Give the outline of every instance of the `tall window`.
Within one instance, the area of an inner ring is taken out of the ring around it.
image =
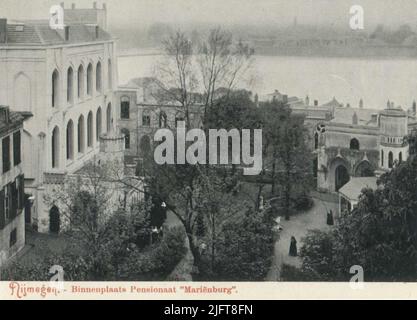
[[[78,123],[78,152],[80,153],[84,153],[84,148],[85,144],[84,139],[85,141],[84,128],[84,118],[82,114],[79,118]]]
[[[400,152],[399,155],[399,163],[401,163],[403,159],[402,158],[402,152]]]
[[[100,136],[102,132],[102,116],[101,107],[99,107],[96,114],[96,140],[99,141]]]
[[[67,101],[68,103],[72,103],[73,101],[73,71],[72,67],[69,67],[67,73]]]
[[[88,147],[92,147],[93,145],[93,115],[91,111],[90,111],[88,115],[87,122],[87,145]]]
[[[314,136],[314,143],[315,149],[318,149],[319,141],[319,136],[317,132],[316,132]]]
[[[385,151],[381,150],[381,167],[385,166],[384,165],[384,152]]]
[[[107,108],[106,117],[106,124],[107,126],[106,125],[107,132],[110,132],[112,127],[112,116],[111,103],[109,103]]]
[[[90,63],[87,68],[87,95],[92,96],[93,88],[93,68],[91,63]]]
[[[125,96],[121,98],[121,119],[129,119],[130,117],[130,98]]]
[[[60,128],[56,127],[53,129],[52,136],[52,142],[51,140],[52,148],[52,168],[58,168],[59,166],[59,129]]]
[[[389,152],[388,157],[388,166],[389,168],[393,168],[394,159],[393,157],[393,153],[391,152]]]
[[[14,166],[19,165],[21,162],[21,133],[22,132],[18,131],[13,134],[13,150]]]
[[[97,92],[101,92],[102,90],[102,73],[101,62],[98,62],[96,66],[96,90]]]
[[[167,116],[165,112],[161,111],[159,118],[159,127],[162,128],[166,128],[167,126]]]
[[[113,82],[113,78],[112,63],[110,58],[108,61],[108,89],[111,90],[113,86],[112,87]]]
[[[67,125],[66,134],[66,144],[67,158],[68,160],[72,160],[73,159],[74,151],[74,127],[73,122],[74,121],[70,120]]]
[[[54,70],[53,74],[52,75],[52,107],[54,107],[58,106],[59,100],[59,74],[57,70]]]
[[[130,133],[128,129],[125,128],[121,130],[122,134],[124,134],[125,140],[125,149],[130,149]]]
[[[10,136],[6,136],[2,141],[2,147],[3,169],[3,173],[5,173],[9,171],[10,169]]]
[[[81,64],[78,69],[78,98],[81,99],[84,97],[84,68]]]
[[[151,123],[151,121],[150,114],[148,110],[144,110],[142,116],[142,125],[146,127],[149,127]]]

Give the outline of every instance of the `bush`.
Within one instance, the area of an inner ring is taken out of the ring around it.
[[[120,265],[119,276],[125,280],[132,281],[145,279],[149,280],[154,279],[160,280],[164,279],[170,274],[186,253],[187,249],[185,246],[185,235],[183,229],[179,227],[175,227],[165,231],[161,242],[153,245],[143,252],[136,250]]]
[[[224,227],[222,234],[217,247],[216,263],[212,276],[218,281],[260,281],[264,279],[270,268],[272,255],[275,241],[274,233],[270,224],[265,222],[266,218],[256,213],[248,212],[243,218],[237,221],[228,222]]]

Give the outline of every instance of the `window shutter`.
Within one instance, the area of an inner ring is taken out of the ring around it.
[[[5,220],[4,203],[4,199],[5,195],[4,190],[3,188],[0,192],[0,229],[3,229],[5,225]]]
[[[24,183],[24,175],[21,175],[18,177],[19,181],[19,188],[18,192],[19,196],[19,209],[23,209],[24,207],[25,202]]]
[[[17,195],[16,182],[14,182],[8,185],[9,189],[10,209],[10,219],[12,220],[16,217],[17,211]]]

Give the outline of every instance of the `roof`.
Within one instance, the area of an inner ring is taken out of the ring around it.
[[[40,20],[38,21],[22,21],[18,23],[7,25],[7,41],[6,46],[31,45],[55,45],[77,43],[100,41],[107,41],[112,39],[109,33],[108,33],[99,27],[98,32],[98,36],[96,39],[96,25],[74,24],[68,24],[69,28],[69,40],[66,42],[63,30],[58,31],[50,28],[48,20]]]
[[[338,107],[340,108],[335,108],[334,113],[334,117],[331,122],[337,123],[348,124],[353,124],[353,117],[355,113],[358,120],[357,125],[372,126],[376,126],[378,125],[376,121],[374,121],[373,116],[379,114],[380,110],[374,109],[357,108],[345,107]]]
[[[407,115],[407,113],[400,107],[396,108],[392,108],[384,109],[385,110],[381,111],[381,115],[387,116],[391,116],[406,117]]]
[[[339,188],[339,193],[350,200],[358,201],[356,200],[358,200],[362,190],[365,188],[370,188],[374,190],[378,189],[377,188],[377,178],[375,177],[352,177],[350,181],[344,185],[340,190]]]
[[[0,105],[0,135],[2,135],[22,125],[25,118],[20,112],[18,112],[10,111],[9,107]],[[8,118],[7,120],[5,119]]]

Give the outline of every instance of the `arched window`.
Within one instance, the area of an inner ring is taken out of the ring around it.
[[[84,97],[84,68],[81,64],[78,69],[78,98],[81,99]]]
[[[60,144],[59,137],[59,129],[60,128],[56,127],[53,129],[52,136],[52,168],[58,168],[59,166],[59,149],[60,147],[59,142]]]
[[[73,158],[74,152],[74,133],[73,122],[74,121],[70,120],[67,125],[66,134],[66,148],[67,158],[68,160],[72,160],[74,157]]]
[[[121,98],[121,119],[129,119],[130,117],[130,98],[126,96],[125,96]]]
[[[99,141],[100,136],[102,132],[102,116],[101,107],[99,107],[96,114],[96,140]]]
[[[388,166],[389,168],[393,168],[394,159],[393,158],[393,153],[391,152],[389,152],[388,157]]]
[[[85,141],[84,143],[85,137],[84,130],[84,118],[82,114],[79,118],[78,123],[78,152],[80,153],[84,153]]]
[[[150,113],[149,110],[144,110],[142,116],[142,125],[145,127],[149,127],[151,123]]]
[[[67,101],[68,103],[72,103],[73,101],[73,71],[72,67],[69,67],[67,71]]]
[[[87,68],[87,95],[91,96],[93,91],[93,67],[91,63],[90,63]]]
[[[162,127],[165,128],[167,127],[167,116],[165,112],[163,111],[161,111],[159,118],[159,127],[162,128]]]
[[[108,89],[111,90],[112,88],[113,80],[112,63],[110,58],[108,61]]]
[[[92,147],[93,145],[93,115],[91,111],[90,111],[87,118],[87,147]]]
[[[128,129],[124,128],[121,131],[125,138],[125,149],[130,149],[130,133]]]
[[[101,62],[98,62],[96,66],[96,90],[97,92],[101,92],[102,90],[102,73]]]
[[[400,152],[399,155],[399,163],[403,162],[402,161],[402,152]]]
[[[107,132],[110,132],[112,128],[112,116],[111,103],[109,103],[107,107],[106,116],[106,128]]]
[[[385,166],[384,165],[384,152],[385,151],[381,150],[381,167]]]
[[[351,139],[350,144],[350,149],[353,150],[359,150],[360,146],[359,147],[359,142],[356,138],[352,138],[354,139]]]
[[[54,107],[58,106],[59,102],[59,74],[57,70],[54,70],[53,74],[52,75],[52,107]]]

